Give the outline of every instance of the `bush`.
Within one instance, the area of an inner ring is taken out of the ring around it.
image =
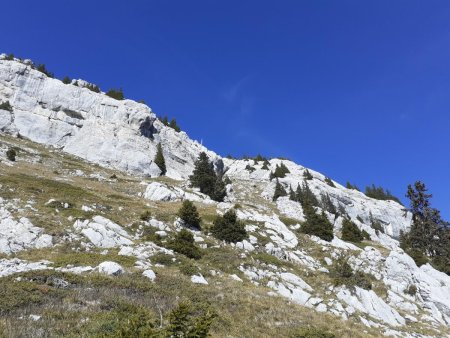
[[[361,242],[364,238],[362,233],[357,226],[357,225],[350,220],[346,218],[345,217],[342,226],[342,240],[356,243]]]
[[[247,238],[247,233],[244,224],[237,219],[236,213],[233,209],[229,209],[223,216],[217,216],[213,223],[213,227],[211,229],[213,236],[217,238],[226,242],[230,242],[234,243],[239,242]]]
[[[326,330],[320,328],[310,327],[306,327],[304,328],[298,329],[296,333],[291,337],[295,338],[336,338],[336,336]]]
[[[361,231],[363,232],[361,232],[364,239],[367,240],[371,240],[370,234],[368,232],[364,230]]]
[[[5,110],[11,112],[13,110],[12,106],[11,106],[9,101],[5,101],[5,102],[0,103],[0,110]]]
[[[150,258],[150,259],[152,263],[157,264],[166,265],[164,266],[169,266],[174,264],[174,257],[171,255],[160,252],[155,254]]]
[[[187,276],[191,276],[199,274],[200,272],[199,268],[195,265],[193,264],[191,260],[187,260],[187,259],[183,261],[182,261],[180,266],[179,267],[180,272],[185,275]]]
[[[404,293],[412,296],[416,295],[417,291],[417,287],[413,284],[410,284],[404,291]]]
[[[146,210],[140,215],[140,219],[143,221],[150,221],[151,217],[152,216],[150,211],[149,210]]]
[[[251,167],[248,163],[245,168],[245,170],[249,171],[251,173],[256,170],[252,165]]]
[[[263,170],[269,170],[269,168],[270,162],[267,160],[266,159],[263,163],[262,167],[260,168]]]
[[[11,54],[6,55],[5,60],[13,61],[14,59],[14,54],[10,53]]]
[[[333,230],[333,226],[323,212],[320,215],[316,213],[314,208],[310,204],[306,204],[303,206],[303,210],[306,217],[306,221],[301,225],[300,232],[310,235],[314,235],[326,241],[331,241],[334,237]]]
[[[192,202],[188,200],[184,200],[181,207],[178,212],[178,216],[184,223],[186,225],[200,230],[201,228],[201,219],[198,212],[196,207],[195,206]]]
[[[119,100],[123,100],[124,98],[123,90],[121,88],[119,89],[111,89],[106,92],[106,95],[114,99]]]
[[[371,280],[368,275],[360,271],[354,272],[351,267],[348,263],[348,259],[345,257],[340,257],[334,263],[330,270],[330,276],[333,280],[335,286],[344,285],[350,288],[357,286],[364,289],[369,290],[372,288],[372,284]]]
[[[16,151],[12,148],[11,148],[7,150],[6,155],[7,159],[11,161],[15,161],[16,159],[16,155],[17,157]]]
[[[161,171],[161,175],[165,175],[167,170],[166,167],[165,159],[163,153],[161,143],[158,143],[157,147],[157,151],[154,160],[155,164],[158,166]]]
[[[172,310],[169,316],[169,322],[168,326],[165,330],[163,337],[179,337],[205,338],[209,336],[209,331],[212,324],[217,315],[215,311],[207,304],[197,304],[195,305],[189,302],[181,302],[176,308]]]
[[[124,316],[119,316],[118,320],[120,321],[119,327],[115,331],[112,337],[117,338],[140,337],[155,337],[157,334],[157,330],[154,323],[154,318],[150,312],[144,307],[127,306],[127,310],[123,311]]]
[[[168,244],[168,248],[176,252],[184,255],[189,258],[196,259],[200,259],[202,255],[200,249],[195,244],[194,237],[192,233],[186,229],[182,229],[181,231],[176,234],[174,239],[170,240]]]

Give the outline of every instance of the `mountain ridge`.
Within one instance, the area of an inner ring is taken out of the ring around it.
[[[235,160],[221,157],[187,136],[185,132],[178,132],[160,122],[148,106],[129,100],[116,100],[83,87],[63,83],[31,68],[31,63],[6,60],[4,54],[0,59],[0,101],[10,101],[12,111],[0,110],[0,128],[5,145],[26,147],[15,164],[2,159],[2,185],[12,189],[20,186],[9,166],[23,171],[29,167],[46,169],[47,180],[53,180],[49,165],[42,160],[44,154],[60,166],[65,160],[65,153],[78,157],[80,162],[73,160],[84,171],[91,171],[91,176],[69,169],[56,167],[54,177],[78,186],[79,194],[92,195],[104,185],[120,191],[119,199],[107,198],[108,203],[113,204],[112,211],[98,207],[93,196],[80,201],[75,195],[47,196],[48,201],[25,190],[20,199],[33,201],[37,211],[52,213],[51,222],[64,222],[64,237],[49,236],[44,226],[37,227],[9,210],[29,208],[24,204],[21,208],[6,191],[1,200],[2,221],[0,226],[8,236],[0,236],[0,251],[8,255],[30,250],[42,250],[67,243],[66,237],[78,243],[83,250],[117,249],[116,262],[125,257],[135,257],[138,267],[118,267],[114,264],[91,267],[81,265],[57,267],[66,272],[84,274],[93,271],[132,274],[144,267],[150,277],[154,253],[173,253],[151,241],[146,241],[127,216],[120,214],[125,212],[120,198],[131,199],[127,207],[134,211],[131,203],[146,205],[157,215],[140,223],[140,229],[155,229],[162,236],[171,236],[180,230],[180,221],[174,218],[173,206],[187,199],[195,201],[207,219],[234,208],[240,220],[245,221],[249,238],[233,245],[217,242],[206,232],[193,232],[197,241],[207,250],[217,247],[235,250],[243,257],[240,265],[232,272],[247,284],[269,288],[276,295],[321,313],[328,312],[346,320],[355,320],[372,329],[395,336],[426,337],[416,325],[425,325],[435,334],[450,335],[440,326],[450,325],[450,277],[433,269],[429,264],[419,267],[400,248],[397,239],[402,231],[407,231],[411,224],[411,214],[404,211],[404,207],[396,202],[373,199],[358,191],[347,188],[333,181],[331,186],[324,175],[288,160],[272,159],[265,163],[251,159]],[[302,205],[286,196],[273,201],[276,183],[269,175],[282,163],[290,172],[276,180],[287,190],[305,182],[305,171],[312,175],[307,184],[317,198],[327,194],[336,208],[342,208],[345,215],[334,215],[318,207],[333,225],[335,238],[330,242],[297,233],[305,217]],[[192,172],[195,160],[201,152],[206,152],[218,172],[224,172],[230,180],[224,202],[219,203],[189,186],[187,179]],[[349,255],[352,269],[373,275],[375,284],[385,289],[368,290],[358,287],[335,286],[329,283],[329,273],[341,255]],[[363,248],[339,238],[345,216],[370,236]],[[51,263],[18,261],[0,260],[0,272],[15,264],[20,267],[7,275],[37,269],[50,269]],[[167,177],[160,177],[160,169],[152,162],[159,142],[162,146],[167,166]],[[259,264],[253,255],[270,254],[282,268],[272,264]],[[97,173],[103,170],[120,170],[124,176],[123,182]],[[195,281],[204,284],[219,278],[212,274],[207,275],[205,266],[202,275],[193,275]],[[55,152],[32,146],[29,141],[56,148]],[[382,232],[370,226],[372,218],[381,223]],[[411,284],[418,288],[414,295],[404,295]],[[19,226],[25,238],[8,233]],[[82,160],[97,164],[104,168],[89,167]],[[80,190],[95,183],[95,189]],[[411,332],[405,329],[406,324],[414,326]],[[225,272],[215,267],[218,277]],[[2,147],[2,157],[6,154],[7,147]],[[169,214],[158,214],[166,208]],[[60,218],[60,212],[69,217]],[[7,177],[16,183],[12,186]],[[27,180],[33,181],[28,172]]]

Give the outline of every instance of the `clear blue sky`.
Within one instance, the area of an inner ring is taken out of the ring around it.
[[[60,1],[8,1],[2,4],[2,32],[0,36],[0,50],[43,63],[60,78],[66,75],[91,81],[103,88],[122,87],[127,98],[145,100],[157,114],[175,117],[187,133],[221,155],[262,154],[268,156],[283,156],[324,173],[343,183],[348,180],[362,187],[372,183],[381,184],[403,199],[407,184],[419,179],[424,181],[434,195],[434,205],[450,219],[450,1],[415,1],[323,1],[319,0],[265,1],[164,0],[152,1]]]

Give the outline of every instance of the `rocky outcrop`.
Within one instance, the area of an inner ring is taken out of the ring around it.
[[[126,231],[119,225],[101,216],[96,216],[89,220],[77,220],[73,225],[75,229],[89,239],[89,240],[95,247],[110,248],[133,244],[133,243]]]
[[[27,249],[48,247],[52,246],[52,236],[44,233],[43,229],[35,226],[25,217],[21,217],[20,219],[16,220],[7,209],[3,206],[3,201],[0,197],[0,253],[11,254]]]
[[[101,93],[94,92],[80,85],[64,84],[59,80],[51,78],[32,68],[31,63],[5,60],[3,55],[0,59],[0,101],[9,101],[13,108],[12,112],[0,110],[0,131],[20,136],[42,144],[53,146],[92,162],[105,166],[141,175],[159,176],[160,170],[153,161],[156,151],[156,145],[161,142],[167,166],[167,175],[177,179],[185,179],[192,171],[194,162],[200,152],[205,151],[215,162],[218,169],[223,169],[220,158],[197,142],[192,140],[183,132],[178,132],[162,124],[148,106],[129,100],[116,100]]]

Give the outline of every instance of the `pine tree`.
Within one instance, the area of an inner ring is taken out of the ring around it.
[[[166,173],[166,166],[165,159],[164,157],[162,148],[161,143],[158,143],[157,147],[157,151],[154,160],[155,164],[158,166],[161,171],[161,175],[165,175]]]
[[[71,83],[71,79],[67,76],[65,76],[62,80],[63,83],[65,84],[69,84]]]
[[[184,200],[181,207],[178,212],[178,217],[183,221],[185,225],[190,226],[194,228],[199,229],[201,228],[200,224],[201,220],[198,212],[196,207],[195,206],[192,202],[188,200]]]
[[[292,187],[290,184],[289,191],[289,199],[293,201],[296,201],[296,195],[292,188]]]
[[[193,173],[189,178],[192,186],[199,188],[201,192],[209,196],[214,200],[221,202],[226,195],[226,189],[221,176],[216,174],[213,163],[209,161],[208,155],[204,152],[201,152],[198,159],[194,163],[195,168],[194,168]]]
[[[247,238],[247,233],[244,224],[237,219],[236,213],[233,209],[229,209],[223,216],[217,216],[213,224],[211,231],[214,237],[221,240],[234,243],[239,242]]]
[[[284,178],[288,172],[289,173],[290,173],[289,169],[281,162],[281,164],[279,165],[277,164],[274,172],[271,172],[270,176],[270,180],[272,180],[274,178]]]
[[[335,185],[333,181],[328,177],[327,178],[326,176],[325,181],[329,186],[334,187],[335,187]]]
[[[313,178],[312,174],[310,173],[308,169],[306,169],[303,174],[305,180],[312,180]]]
[[[305,234],[314,235],[326,241],[331,241],[334,237],[333,230],[333,226],[324,213],[317,214],[313,206],[307,203],[302,204],[304,215],[305,213],[306,220],[301,226],[300,231]]]
[[[168,248],[176,252],[184,255],[189,258],[196,259],[200,259],[202,255],[201,251],[195,243],[193,234],[189,231],[185,229],[181,229],[175,236],[176,237],[168,242]]]
[[[265,159],[261,168],[263,170],[269,170],[269,167],[270,163],[266,158],[266,161]]]
[[[333,214],[337,214],[337,212],[336,208],[332,202],[330,197],[327,193],[321,195],[321,208]]]
[[[361,242],[364,238],[362,233],[355,223],[354,223],[350,220],[346,218],[344,218],[342,225],[342,240],[347,241],[353,242],[358,243],[356,242]]]
[[[302,194],[302,199],[299,201],[303,204],[308,204],[312,206],[319,206],[319,203],[316,197],[309,187],[308,183],[306,181],[303,183]]]
[[[120,89],[111,89],[106,92],[106,95],[117,100],[123,100],[124,98],[124,96],[122,88],[118,88]]]
[[[276,201],[279,197],[284,196],[288,195],[287,194],[283,186],[279,183],[278,178],[276,180],[276,184],[274,193],[273,197],[273,201]]]
[[[299,202],[300,204],[301,202],[304,198],[303,197],[303,191],[299,183],[297,186],[297,188],[295,192],[295,201]]]
[[[413,186],[409,185],[406,196],[410,201],[410,208],[408,209],[412,214],[412,225],[409,233],[402,236],[401,245],[411,256],[422,254],[431,258],[434,266],[450,275],[450,232],[449,223],[443,220],[440,215],[440,211],[431,207],[430,199],[432,195],[427,193],[426,185],[418,180]]]

